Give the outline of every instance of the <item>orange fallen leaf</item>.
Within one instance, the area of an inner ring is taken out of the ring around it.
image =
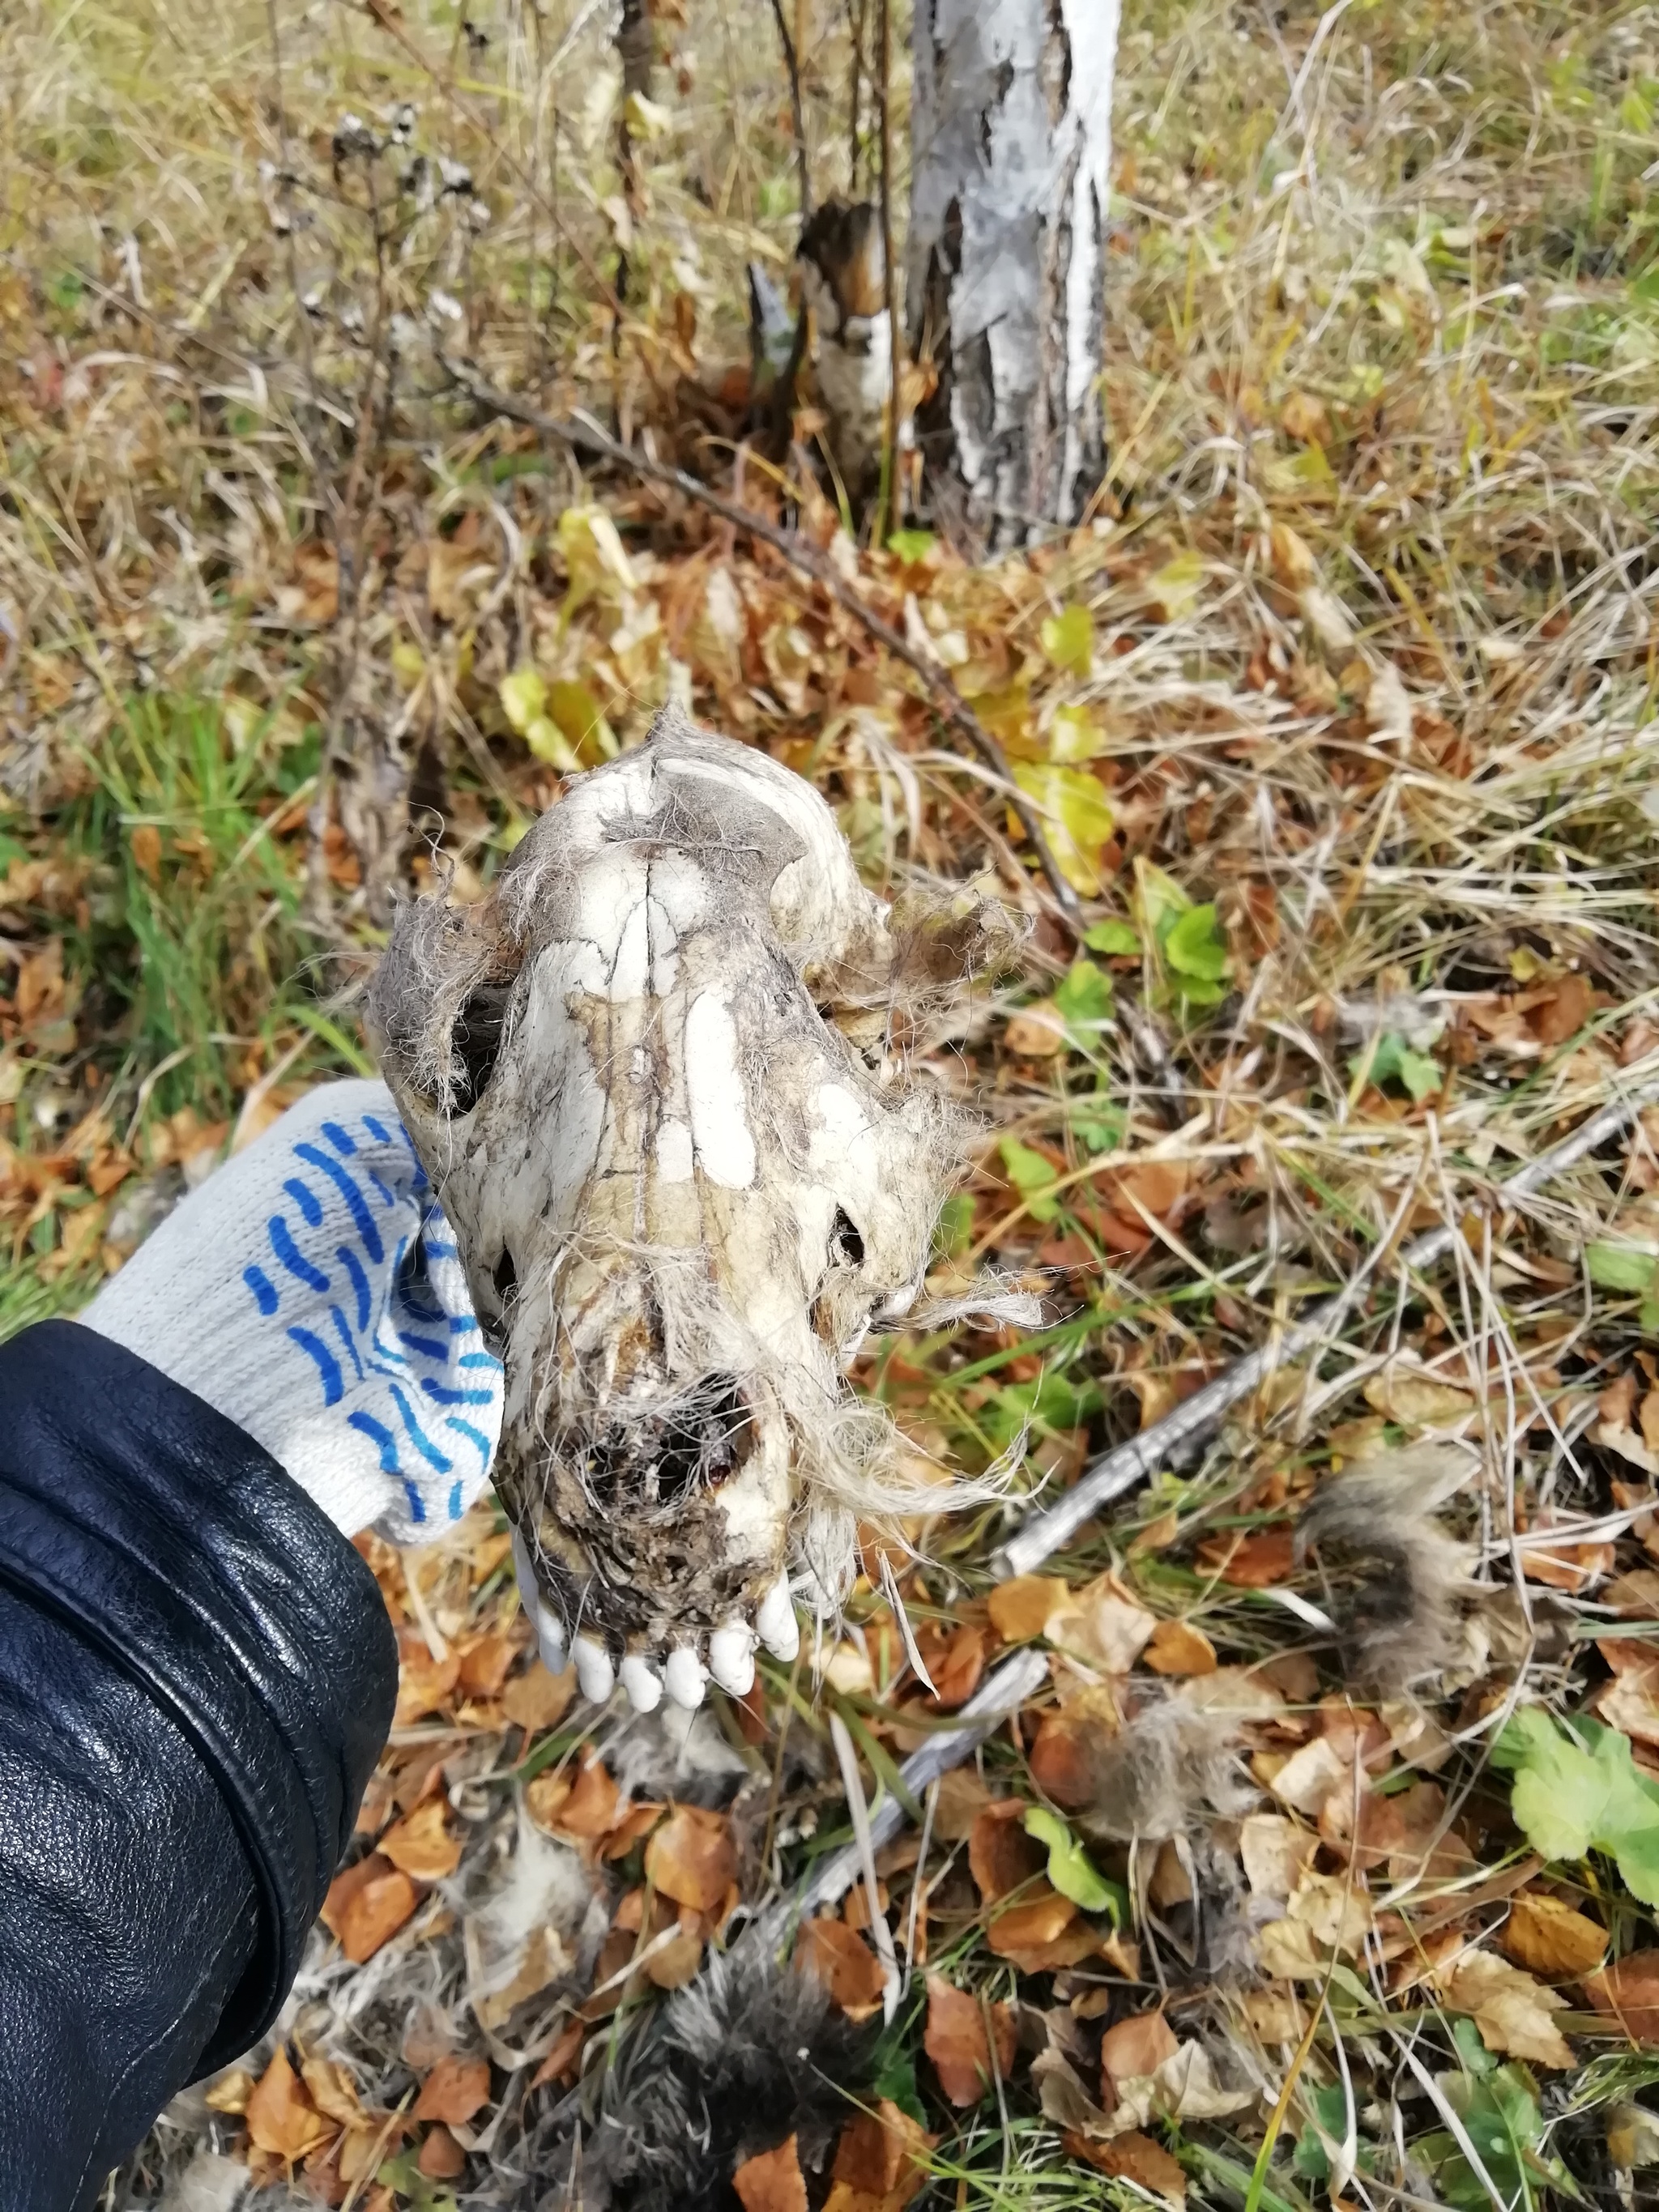
[[[655,1829],[645,1848],[645,1873],[659,1894],[700,1911],[713,1911],[718,1907],[736,1873],[736,1852],[726,1814],[697,1807],[675,1805],[667,1820]]]
[[[334,2125],[317,2108],[301,2079],[295,2073],[285,2047],[279,2045],[264,2075],[248,2097],[244,2116],[249,2138],[258,2148],[289,2161],[295,2161],[322,2145],[334,2132]]]
[[[344,1955],[355,1964],[365,1964],[411,1916],[418,1902],[418,1893],[411,1878],[377,1851],[343,1872],[331,1885],[319,1917],[339,1941]]]
[[[1097,1717],[1053,1711],[1042,1717],[1027,1759],[1033,1781],[1048,1798],[1070,1809],[1086,1805],[1093,1793],[1094,1748],[1107,1731]]]
[[[1142,1654],[1145,1663],[1155,1672],[1169,1676],[1194,1676],[1215,1672],[1218,1663],[1216,1650],[1207,1637],[1190,1623],[1175,1619],[1159,1621]]]
[[[1103,2075],[1115,2084],[1152,2075],[1159,2065],[1175,2056],[1180,2045],[1162,2012],[1157,2010],[1123,2020],[1107,2031],[1102,2040],[1101,2057]]]
[[[423,1641],[406,1632],[400,1638],[399,1683],[392,1726],[404,1727],[443,1707],[456,1688],[460,1674],[460,1655],[452,1649],[442,1662],[434,1660]]]
[[[1287,1526],[1247,1536],[1232,1532],[1208,1539],[1198,1547],[1201,1569],[1232,1587],[1265,1589],[1286,1581],[1295,1568],[1293,1533]]]
[[[969,1839],[969,1867],[982,1900],[990,1904],[1017,1891],[1040,1872],[1048,1861],[1045,1849],[1024,1832],[1023,1819],[1028,1808],[1024,1800],[1010,1797],[986,1806],[975,1820]]]
[[[1606,1953],[1607,1931],[1557,1898],[1540,1893],[1522,1892],[1513,1899],[1509,1917],[1498,1936],[1501,1949],[1521,1966],[1542,1978],[1581,1978],[1599,1966]]]
[[[435,1881],[453,1874],[460,1862],[461,1844],[447,1830],[446,1800],[436,1796],[424,1800],[382,1836],[376,1849],[400,1870],[419,1881]]]
[[[1659,2045],[1659,1949],[1649,1948],[1632,1953],[1583,1981],[1584,1992],[1597,2010],[1614,2019],[1635,2043],[1650,2046]]]
[[[573,1776],[570,1792],[550,1822],[562,1833],[586,1841],[604,1837],[615,1824],[619,1795],[617,1784],[597,1754],[590,1753],[582,1761]]]
[[[1028,1963],[1033,1957],[1046,1957],[1066,1936],[1074,1935],[1079,1908],[1042,1883],[1037,1886],[1039,1893],[1025,1903],[1010,1907],[992,1917],[988,1932],[988,1946],[997,1955],[1009,1959],[1024,1971],[1044,1971]],[[1083,1955],[1094,1945],[1093,1931],[1085,1927],[1081,1931],[1087,1939]]]
[[[531,2087],[561,2082],[575,2072],[586,2033],[586,2023],[574,2019],[562,2030],[532,2079]]]
[[[801,1926],[795,1954],[797,1963],[815,1974],[828,1990],[833,2002],[855,2021],[870,2017],[880,2006],[885,1984],[882,1965],[861,1936],[840,1920],[825,1917],[808,1920]]]
[[[943,2093],[951,2104],[963,2108],[978,2102],[997,2080],[1006,2080],[1012,2070],[1016,2046],[1016,2021],[1011,2007],[1000,2003],[984,2007],[977,1998],[956,1988],[939,1974],[927,1977],[928,2008],[923,2047],[937,2071]],[[986,2027],[988,2010],[991,2033]]]
[[[984,1629],[975,1624],[964,1624],[942,1638],[924,1635],[917,1642],[934,1688],[934,1700],[941,1709],[953,1710],[965,1702],[977,1686],[984,1666],[986,1639]]]
[[[501,1693],[508,1672],[521,1647],[514,1638],[498,1633],[486,1633],[471,1641],[460,1655],[459,1685],[468,1696],[476,1698],[493,1698]]]
[[[538,1658],[523,1673],[507,1682],[500,1698],[505,1719],[532,1734],[556,1727],[574,1698],[577,1685],[574,1665],[554,1676]]]
[[[746,2212],[807,2212],[808,2201],[805,2180],[799,2164],[796,2136],[793,2133],[772,2150],[753,2155],[735,2168],[732,2185]]]
[[[898,2212],[920,2190],[927,2179],[926,2156],[936,2140],[891,2100],[881,2100],[872,2112],[860,2112],[847,2124],[838,2143],[832,2174],[835,2184],[876,2200],[882,2212]]]
[[[466,2125],[490,2098],[490,2070],[489,2060],[482,2057],[468,2058],[453,2053],[440,2059],[423,2083],[411,2115],[415,2120],[433,2119],[452,2125]]]
[[[1043,1638],[1050,1615],[1071,1596],[1071,1585],[1061,1578],[1023,1575],[995,1588],[988,1597],[990,1623],[1005,1643],[1018,1644]]]
[[[1177,2206],[1185,2206],[1187,2175],[1176,2157],[1139,2130],[1132,2130],[1111,2139],[1094,2142],[1079,2134],[1066,2133],[1062,2138],[1066,2152],[1112,2178],[1127,2179]]]
[[[423,2176],[430,2179],[448,2180],[458,2179],[465,2172],[466,2154],[447,2127],[439,2124],[428,2132],[417,2157],[417,2170]]]

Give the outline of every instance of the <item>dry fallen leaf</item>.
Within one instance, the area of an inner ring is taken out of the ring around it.
[[[1069,1657],[1109,1674],[1127,1674],[1158,1626],[1156,1617],[1132,1599],[1110,1573],[1076,1591],[1050,1614],[1045,1632],[1049,1641]]]
[[[489,1632],[469,1641],[461,1652],[458,1686],[470,1698],[494,1698],[501,1693],[509,1669],[521,1649],[519,1642],[512,1637]]]
[[[1659,1948],[1634,1952],[1583,1981],[1584,1992],[1597,2010],[1613,2018],[1635,2043],[1650,2047],[1659,2046]]]
[[[1254,2090],[1224,2091],[1217,2083],[1208,2054],[1200,2044],[1184,2041],[1147,2076],[1112,2077],[1120,2100],[1106,2123],[1105,2135],[1114,2137],[1145,2127],[1156,2118],[1179,2118],[1194,2120],[1223,2117],[1244,2109],[1256,2101]]]
[[[860,2112],[848,2124],[840,2138],[832,2170],[834,2185],[823,2212],[900,2212],[921,2189],[927,2179],[926,2155],[936,2140],[891,2100],[881,2100],[871,2112]]]
[[[1249,1536],[1231,1532],[1206,1540],[1198,1548],[1201,1569],[1232,1587],[1256,1589],[1271,1588],[1287,1580],[1295,1570],[1294,1536],[1289,1527],[1267,1529]]]
[[[837,1918],[821,1917],[803,1923],[795,1954],[798,1965],[816,1974],[828,1990],[833,2002],[854,2021],[868,2018],[881,2007],[885,1977],[880,1962],[861,1936]]]
[[[1142,1654],[1146,1664],[1161,1675],[1190,1677],[1215,1672],[1218,1663],[1216,1650],[1207,1637],[1189,1622],[1167,1619],[1158,1623]]]
[[[1113,2139],[1097,2142],[1079,2134],[1066,2134],[1063,2140],[1067,2151],[1110,2177],[1127,2180],[1175,2205],[1184,2206],[1186,2199],[1186,2174],[1176,2159],[1152,2139],[1136,2130]]]
[[[1287,1900],[1310,1863],[1319,1846],[1319,1836],[1284,1815],[1267,1814],[1249,1815],[1241,1825],[1239,1845],[1242,1861],[1250,1890],[1255,1894]]]
[[[991,1951],[1011,1962],[1020,1972],[1041,1972],[1079,1962],[1098,1949],[1099,1938],[1091,1926],[1080,1917],[1076,1905],[1051,1890],[1044,1881],[1029,1901],[1011,1907],[990,1918],[987,1939]]]
[[[451,2125],[465,2125],[490,2100],[490,2069],[489,2061],[483,2057],[466,2058],[453,2053],[440,2059],[422,2085],[411,2116],[415,2120],[432,2119]]]
[[[1018,1644],[1046,1637],[1050,1617],[1072,1597],[1071,1585],[1060,1578],[1021,1575],[992,1589],[988,1601],[990,1623],[1005,1643]]]
[[[507,1721],[533,1734],[556,1727],[574,1699],[578,1684],[574,1664],[554,1676],[538,1658],[523,1673],[507,1682],[501,1697],[501,1711]]]
[[[1120,2081],[1153,2075],[1158,2067],[1174,2056],[1180,2046],[1163,2013],[1157,2010],[1124,2019],[1108,2030],[1102,2039],[1101,2061],[1103,2081],[1115,2087]]]
[[[1550,2068],[1566,2069],[1574,2063],[1573,2054],[1550,2014],[1565,2007],[1567,2000],[1540,1984],[1528,1972],[1489,1952],[1474,1949],[1463,1953],[1431,1978],[1446,2005],[1452,2009],[1470,2014],[1487,2049]]]
[[[656,1827],[646,1846],[645,1873],[659,1894],[698,1911],[713,1912],[720,1906],[736,1874],[737,1856],[726,1814],[691,1806],[674,1806],[667,1820]]]
[[[453,2180],[465,2173],[466,2163],[466,2154],[447,2127],[440,2124],[429,2130],[421,2148],[417,2159],[417,2171],[428,2179]]]
[[[977,2103],[996,2080],[1006,2080],[1012,2068],[1018,2033],[1012,2008],[1002,2002],[984,2006],[977,1997],[957,1989],[937,1973],[927,1977],[928,2007],[923,2047],[938,2073],[942,2092],[951,2104],[962,2108]],[[986,2028],[988,2011],[991,2034]]]
[[[406,1817],[385,1832],[377,1846],[379,1852],[401,1870],[418,1881],[437,1881],[453,1873],[459,1863],[462,1845],[448,1831],[447,1821],[447,1801],[436,1796],[422,1801]]]
[[[1542,1893],[1522,1892],[1516,1896],[1498,1939],[1504,1952],[1520,1966],[1544,1979],[1579,1979],[1600,1966],[1608,1942],[1606,1930],[1560,1900]]]
[[[1332,1953],[1356,1955],[1373,1923],[1370,1897],[1346,1875],[1322,1875],[1309,1869],[1304,1871],[1290,1897],[1285,1915],[1261,1927],[1255,1939],[1256,1955],[1264,1971],[1278,1979],[1321,1978],[1328,1972]]]
[[[293,2162],[321,2146],[335,2131],[335,2124],[319,2112],[301,2079],[295,2073],[285,2047],[279,2045],[264,2075],[248,2097],[244,2116],[249,2138],[258,2148]]]
[[[807,2212],[808,2201],[805,2179],[799,2165],[796,2135],[793,2133],[775,2148],[752,2156],[735,2168],[732,2185],[746,2212]]]
[[[1045,1849],[1027,1833],[1022,1823],[1028,1807],[1022,1799],[1002,1799],[983,1807],[975,1820],[969,1838],[969,1865],[981,1900],[991,1904],[1016,1892],[1038,1875],[1048,1863]]]
[[[319,1917],[339,1940],[343,1954],[355,1964],[364,1964],[410,1919],[420,1899],[412,1878],[377,1851],[343,1871],[331,1885]]]

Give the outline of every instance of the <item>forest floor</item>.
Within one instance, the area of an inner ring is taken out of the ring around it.
[[[464,895],[483,884],[568,770],[633,742],[668,697],[809,775],[833,803],[872,885],[980,873],[1036,918],[1026,972],[988,991],[936,1070],[985,1117],[983,1156],[940,1227],[939,1260],[1045,1270],[1060,1318],[1043,1331],[894,1339],[857,1376],[927,1451],[975,1470],[1028,1432],[1011,1504],[924,1530],[902,1587],[914,1656],[878,1583],[805,1658],[678,1735],[592,1711],[532,1661],[495,1512],[421,1555],[368,1544],[404,1652],[398,1720],[283,2036],[172,2108],[101,2203],[228,2207],[252,2178],[271,2205],[601,2204],[602,2182],[568,2179],[571,2126],[651,2007],[852,1828],[829,1723],[844,1721],[868,1799],[1010,1647],[1045,1649],[1042,1685],[880,1857],[901,1992],[890,2022],[866,1885],[802,1940],[877,2039],[805,2190],[787,2156],[744,2176],[749,2210],[1181,2203],[1288,2208],[1652,2203],[1659,2118],[1659,1103],[1534,1197],[1503,1183],[1612,1098],[1659,1096],[1659,6],[1393,0],[1332,9],[1132,0],[1121,46],[1106,378],[1110,474],[1082,528],[1034,555],[973,569],[919,531],[836,556],[868,604],[944,665],[1004,747],[1086,910],[1081,945],[1056,919],[1001,797],[965,766],[915,678],[805,577],[703,511],[447,397],[434,343],[557,410],[580,404],[830,542],[836,507],[799,455],[787,484],[736,448],[746,260],[786,276],[799,216],[788,101],[766,8],[659,7],[665,64],[634,128],[634,204],[617,168],[608,10],[520,7],[21,0],[0,22],[0,1316],[7,1330],[82,1302],[179,1194],[313,1082],[368,1064],[356,1009],[385,925],[405,804]],[[1091,1519],[1038,1576],[994,1585],[989,1559],[1018,1516],[1365,1267],[1370,1289],[1316,1358],[1283,1369],[1206,1449]],[[817,192],[848,186],[848,33],[810,0],[802,88]],[[1407,1267],[1404,1240],[1441,1222],[1458,1232],[1437,1266]]]

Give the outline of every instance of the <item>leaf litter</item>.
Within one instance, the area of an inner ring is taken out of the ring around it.
[[[1022,1496],[868,1569],[834,1636],[686,1729],[596,1714],[530,1656],[502,1524],[483,1508],[434,1554],[364,1541],[400,1633],[398,1719],[294,1998],[267,2045],[186,2094],[112,2184],[112,2206],[242,2177],[266,2200],[441,2212],[452,2203],[651,2202],[605,2148],[653,2108],[640,2085],[744,2068],[720,2184],[750,2211],[1113,2202],[1637,2202],[1659,2159],[1659,1108],[1534,1198],[1498,1187],[1609,1098],[1659,1073],[1651,579],[1658,19],[1650,9],[1295,9],[1273,31],[1212,0],[1128,11],[1121,54],[1107,399],[1109,477],[1089,522],[1069,538],[985,570],[926,532],[854,545],[812,471],[792,459],[801,526],[913,646],[921,639],[1002,747],[1085,902],[1080,946],[1045,902],[1018,820],[968,775],[905,668],[763,549],[621,477],[582,483],[530,432],[466,419],[422,385],[420,330],[458,308],[482,367],[606,409],[720,481],[738,419],[717,411],[744,347],[742,262],[787,265],[792,159],[763,11],[751,40],[661,10],[675,93],[639,141],[633,294],[618,343],[601,274],[619,239],[605,25],[481,16],[466,89],[417,64],[437,47],[423,10],[355,24],[350,48],[283,15],[287,143],[248,89],[271,62],[264,10],[230,9],[210,54],[179,10],[174,61],[99,8],[8,19],[9,141],[31,190],[0,262],[9,497],[0,514],[3,1319],[72,1308],[224,1152],[315,1080],[362,1064],[353,1011],[391,886],[443,871],[479,890],[565,777],[639,736],[667,697],[810,775],[832,799],[871,881],[975,876],[1034,918],[1029,961],[952,1036],[900,1038],[986,1117],[975,1175],[941,1223],[932,1289],[956,1295],[986,1258],[1043,1289],[1048,1324],[884,1339],[860,1370],[915,1444],[977,1472],[1017,1445]],[[1162,1466],[1019,1578],[990,1571],[1022,1502],[1058,1493],[1370,1261],[1365,1300],[1194,1457]],[[842,1716],[867,1800],[1016,1647],[1044,1655],[1046,1680],[878,1854],[860,1884],[797,1930],[768,1917],[851,1831],[827,1715]],[[347,145],[323,186],[347,106],[451,185],[398,201],[395,292],[377,295]],[[383,386],[362,302],[406,318],[399,437],[366,488],[349,470],[362,395]],[[802,89],[822,163],[843,130],[844,29],[823,29]],[[592,66],[578,112],[525,95],[560,46]],[[870,1915],[885,1916],[903,1984],[891,2025]],[[1413,1277],[1400,1243],[1456,1224],[1446,1260]],[[785,2021],[834,2065],[791,2074]]]

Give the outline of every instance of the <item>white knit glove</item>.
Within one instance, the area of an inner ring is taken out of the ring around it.
[[[384,1085],[353,1079],[319,1086],[182,1202],[79,1317],[205,1400],[256,1438],[346,1535],[368,1527],[399,1545],[428,1540],[459,1520],[485,1486],[502,1420],[502,1367],[484,1346],[452,1234]]]

